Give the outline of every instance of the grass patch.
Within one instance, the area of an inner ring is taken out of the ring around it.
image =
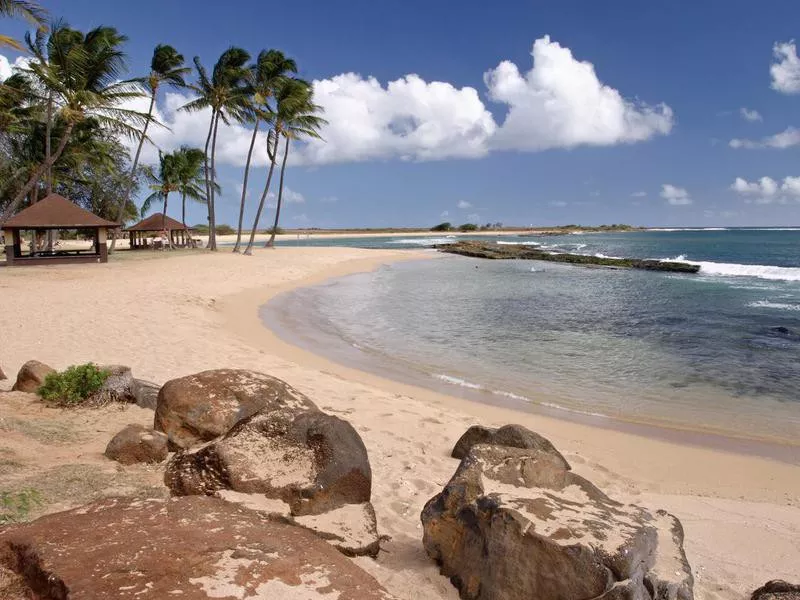
[[[35,489],[24,489],[19,491],[9,492],[0,492],[0,525],[4,525],[21,522],[28,520],[31,511],[42,503],[41,493]]]
[[[57,421],[43,420],[35,419],[27,420],[16,418],[7,417],[5,418],[0,418],[0,431],[17,432],[38,442],[49,445],[61,445],[68,444],[82,440],[84,437],[71,430],[69,424],[62,423]]]

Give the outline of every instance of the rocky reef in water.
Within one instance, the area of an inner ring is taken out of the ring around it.
[[[434,247],[442,252],[477,258],[500,260],[535,260],[593,266],[617,268],[626,268],[683,273],[698,273],[700,266],[679,262],[654,260],[650,259],[600,257],[588,255],[561,253],[550,253],[535,247],[521,244],[499,244],[492,242],[466,240],[448,244],[439,244]]]

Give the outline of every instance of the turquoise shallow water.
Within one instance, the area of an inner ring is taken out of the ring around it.
[[[540,244],[553,251],[685,260],[702,265],[696,276],[619,270],[595,269],[531,261],[484,261],[455,257],[398,264],[289,293],[271,304],[265,314],[268,321],[299,342],[351,364],[490,403],[546,407],[551,410],[713,431],[736,436],[796,442],[800,431],[800,230],[758,230],[664,231],[621,234],[598,234],[500,240]],[[430,240],[372,238],[365,243],[375,247],[420,247]],[[366,244],[352,239],[350,245]]]

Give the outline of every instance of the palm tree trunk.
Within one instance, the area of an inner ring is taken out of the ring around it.
[[[169,192],[164,193],[164,200],[162,222],[162,229],[166,231],[166,222],[168,203]],[[172,241],[171,229],[169,232],[167,232],[168,241],[170,249],[174,249]]]
[[[265,245],[265,247],[269,247],[274,248],[275,238],[278,226],[282,203],[282,195],[284,179],[285,169],[287,162],[290,139],[287,135],[285,146],[285,150],[281,168],[279,183],[279,192],[277,202],[276,213],[273,228],[269,239]]]
[[[52,114],[53,110],[53,103],[52,90],[48,95],[47,113],[45,145],[45,157],[46,161],[50,159],[51,153]],[[46,173],[46,195],[50,195],[52,192],[52,167],[48,167]]]
[[[265,202],[265,200],[268,194],[275,165],[275,161],[274,159],[270,161],[270,166],[267,179],[260,200],[252,229],[250,235],[249,241],[245,251],[244,250],[244,255],[252,255],[252,247],[254,243],[254,239]]]
[[[137,149],[131,169],[129,182],[128,182],[125,193],[119,205],[117,212],[117,221],[121,224],[125,208],[130,199],[135,180],[135,174],[146,137],[147,132],[154,108],[157,90],[155,87],[152,91],[150,104],[146,121],[138,144]],[[109,253],[113,253],[115,249],[117,237],[117,228],[112,229],[112,238]]]
[[[15,213],[20,204],[23,200],[35,186],[47,169],[51,167],[56,162],[63,152],[70,138],[74,126],[74,122],[70,121],[67,125],[55,153],[35,170],[32,176],[14,198],[0,217],[0,224],[3,223]]]
[[[186,210],[186,195],[185,191],[183,192],[182,193],[182,223],[185,228],[186,226],[185,218]]]
[[[220,118],[220,113],[217,113],[216,119],[214,124],[214,128],[212,140],[211,155],[210,194],[210,213],[211,221],[209,227],[209,249],[213,251],[217,251],[216,236],[215,203],[215,156],[218,125]]]
[[[241,199],[236,241],[233,252],[237,254],[240,250],[242,232],[243,218],[244,212],[251,159],[255,143],[260,122],[261,121],[257,118],[255,123],[247,158],[244,174],[243,185]]]
[[[204,150],[204,170],[208,216],[207,220],[210,234],[212,208],[211,189],[209,163],[209,148],[211,139],[213,132],[213,128],[216,116],[216,111],[212,109],[212,112],[209,129]],[[210,236],[206,247],[210,247]]]

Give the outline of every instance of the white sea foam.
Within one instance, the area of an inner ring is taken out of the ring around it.
[[[439,244],[444,244],[453,243],[457,240],[455,236],[446,236],[448,237],[426,238],[408,238],[392,240],[385,243],[390,244],[403,244],[408,245],[431,246]]]
[[[596,253],[595,252],[594,257],[598,258],[613,259],[623,259],[623,257],[613,256],[610,255],[606,255],[602,253]]]
[[[720,263],[708,261],[696,261],[688,260],[686,255],[680,255],[665,261],[678,262],[700,266],[700,274],[705,275],[735,277],[750,277],[771,280],[794,281],[800,281],[800,267],[784,267],[768,265],[753,265],[730,263]]]
[[[646,230],[652,232],[669,232],[698,231],[729,231],[729,228],[715,227],[708,227],[706,228],[653,228]]]
[[[444,374],[434,374],[433,377],[440,380],[450,384],[455,385],[466,388],[480,390],[484,389],[483,386],[455,377]]]
[[[749,303],[747,307],[758,308],[768,308],[781,310],[794,311],[800,311],[800,305],[796,304],[792,304],[772,302],[766,300],[762,300]]]
[[[563,411],[572,413],[595,417],[608,418],[608,416],[600,413],[591,412],[568,408],[558,404],[546,402],[538,403],[546,407]]]
[[[535,246],[540,246],[543,245],[539,242],[528,241],[522,242],[500,241],[495,242],[499,245],[512,245]]]

